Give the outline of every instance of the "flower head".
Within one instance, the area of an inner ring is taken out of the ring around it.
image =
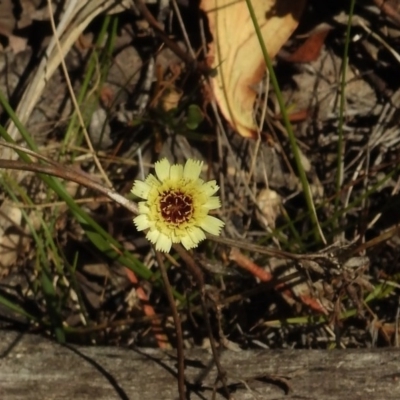
[[[150,173],[145,181],[135,180],[131,193],[145,200],[138,203],[139,215],[133,220],[139,231],[148,229],[146,238],[154,244],[158,251],[169,252],[173,243],[181,243],[187,249],[197,247],[198,243],[206,238],[204,231],[218,236],[225,222],[207,214],[210,210],[219,208],[221,204],[218,196],[212,196],[220,189],[215,180],[206,182],[199,178],[203,163],[189,158],[185,165],[171,165],[168,160],[165,158],[155,163],[156,177]]]

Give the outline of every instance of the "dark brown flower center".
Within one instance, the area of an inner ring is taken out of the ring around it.
[[[176,225],[189,221],[192,216],[193,212],[193,202],[192,197],[185,194],[180,191],[167,191],[161,194],[160,205],[161,214],[164,220],[169,223]]]

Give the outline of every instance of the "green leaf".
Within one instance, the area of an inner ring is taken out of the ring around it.
[[[197,105],[193,104],[189,105],[187,115],[186,123],[186,127],[191,130],[195,130],[203,120],[203,115],[201,110]]]
[[[59,300],[51,279],[51,274],[44,265],[41,271],[41,282],[42,288],[46,303],[48,315],[50,319],[56,338],[59,343],[65,343],[65,331],[64,333],[62,318],[60,309]]]

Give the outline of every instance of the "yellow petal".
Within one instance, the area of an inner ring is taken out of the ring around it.
[[[180,237],[176,235],[176,230],[172,230],[174,231],[170,231],[170,237],[173,243],[179,243],[181,242],[181,238]]]
[[[148,214],[150,211],[149,207],[147,206],[147,202],[139,202],[138,204],[138,208],[139,214]]]
[[[214,235],[219,235],[222,228],[225,224],[224,222],[219,219],[209,215],[207,215],[200,223],[200,227],[207,232],[208,232]]]
[[[142,181],[136,180],[134,183],[134,185],[131,191],[133,194],[140,198],[147,199],[148,197],[149,192],[151,188],[147,183]]]
[[[203,163],[203,162],[198,160],[188,159],[186,162],[184,169],[183,176],[188,179],[195,180],[199,178],[201,171]]]
[[[146,184],[151,187],[156,187],[160,186],[160,182],[159,181],[154,175],[150,174],[149,174],[145,181]]]
[[[171,165],[169,161],[165,158],[164,158],[159,161],[155,163],[155,168],[156,174],[159,180],[162,182],[170,177],[170,171]]]
[[[192,248],[197,247],[197,244],[194,243],[189,235],[185,235],[187,236],[182,237],[181,242],[184,247],[188,250]]]
[[[150,227],[150,223],[147,215],[145,214],[141,214],[136,217],[133,220],[136,227],[138,231],[141,231],[149,228]]]
[[[173,180],[177,180],[182,178],[183,174],[183,166],[178,164],[176,165],[172,165],[170,171],[170,179]]]
[[[199,188],[200,187],[204,184],[204,180],[203,180],[199,178],[196,180],[196,184]]]
[[[221,204],[219,197],[215,196],[212,197],[209,197],[207,201],[204,205],[203,207],[207,208],[209,210],[220,208]]]
[[[217,192],[219,188],[219,186],[217,185],[215,180],[213,180],[203,184],[201,188],[202,192],[204,192],[207,196],[211,196]]]
[[[156,228],[155,230],[151,230],[147,233],[146,237],[151,243],[156,244],[158,239],[160,235],[160,233]]]
[[[207,239],[204,233],[200,228],[196,227],[192,227],[187,230],[188,234],[196,245],[203,240]]]
[[[166,235],[162,233],[161,232],[156,243],[156,250],[168,253],[170,250],[172,245],[172,241],[171,238]]]

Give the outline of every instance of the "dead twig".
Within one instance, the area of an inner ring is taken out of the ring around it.
[[[185,250],[182,245],[178,244],[173,245],[174,249],[180,256],[185,262],[191,273],[194,277],[201,295],[201,306],[209,338],[214,361],[216,365],[218,371],[218,375],[217,379],[222,383],[224,390],[229,399],[229,390],[227,386],[227,377],[226,372],[222,366],[220,362],[219,355],[217,349],[215,345],[215,340],[212,333],[212,329],[209,318],[208,313],[208,308],[206,302],[206,294],[203,274],[193,258],[190,253]]]
[[[135,214],[138,214],[138,209],[137,204],[125,198],[114,190],[105,187],[92,179],[86,174],[74,170],[66,166],[53,162],[54,165],[45,165],[38,163],[27,163],[19,161],[0,159],[0,169],[7,169],[31,171],[40,174],[45,174],[54,176],[71,181],[72,181],[99,192],[103,194],[122,206],[126,208]]]
[[[179,400],[185,400],[185,386],[184,363],[183,338],[181,322],[176,306],[174,297],[163,260],[162,256],[160,252],[155,250],[156,257],[157,261],[162,277],[165,286],[165,290],[171,310],[175,326],[178,364],[178,382]]]
[[[179,57],[188,64],[196,68],[205,75],[209,75],[212,71],[206,64],[199,62],[190,55],[183,50],[172,40],[168,36],[164,31],[162,27],[159,23],[154,17],[148,9],[146,5],[143,0],[135,0],[135,4],[137,8],[142,14],[145,19],[153,29],[156,35],[160,37],[165,44]]]

